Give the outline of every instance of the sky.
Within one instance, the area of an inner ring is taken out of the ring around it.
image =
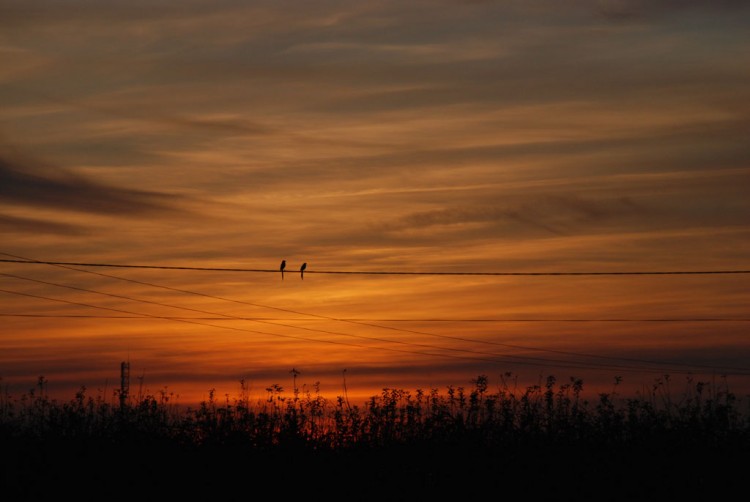
[[[582,377],[585,388],[607,392],[621,375],[620,392],[642,392],[669,375],[679,390],[691,379],[726,383],[738,395],[750,395],[750,274],[614,275],[442,275],[429,273],[520,273],[750,270],[750,30],[750,5],[743,1],[612,0],[538,1],[190,1],[0,0],[0,259],[253,270],[257,272],[100,267],[0,262],[0,383],[5,397],[22,395],[44,375],[49,393],[66,400],[81,386],[107,399],[119,384],[120,361],[131,362],[131,394],[165,394],[186,405],[215,395],[235,397],[243,383],[258,397],[271,385],[363,399],[385,388],[424,389],[471,386],[471,379],[486,374],[492,388]],[[334,274],[322,272],[403,272],[423,274]]]

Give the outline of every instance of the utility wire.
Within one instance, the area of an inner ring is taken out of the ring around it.
[[[608,356],[524,346],[499,342],[446,335],[442,335],[426,332],[394,327],[385,325],[326,316],[260,304],[225,298],[217,296],[132,279],[61,265],[55,265],[57,267],[137,284],[209,298],[240,304],[276,310],[294,314],[311,316],[320,319],[352,323],[353,324],[433,337],[498,346],[520,350],[554,353],[568,356],[635,362],[641,364],[648,364],[677,365],[689,367],[704,367],[714,369],[712,366],[649,360]],[[0,252],[0,254],[29,262],[37,262],[33,259]],[[728,369],[738,369],[743,372],[748,368],[724,368]],[[310,328],[301,328],[310,330]]]
[[[436,350],[442,350],[516,359],[527,361],[541,361],[546,364],[565,365],[571,364],[570,362],[553,359],[523,356],[511,354],[498,354],[489,352],[438,346],[425,344],[351,334],[290,325],[281,323],[255,320],[254,322],[259,322],[276,326],[280,326],[309,331],[381,342],[398,344]],[[173,305],[88,289],[10,274],[0,273],[0,276],[4,276],[52,286],[70,289],[78,291],[97,294],[131,301],[207,314],[219,315],[228,319],[241,320],[235,316],[224,314],[218,314],[208,311]],[[578,362],[586,368],[611,369],[644,370],[649,368],[618,365],[607,365],[594,363]],[[642,364],[643,361],[634,360]],[[677,365],[682,365],[678,363],[671,363]],[[696,365],[684,365],[693,367]]]
[[[251,306],[265,308],[300,315],[308,315],[316,318],[342,322],[406,333],[472,343],[477,343],[514,349],[558,354],[568,356],[633,362],[641,364],[648,364],[677,365],[689,367],[696,367],[696,365],[658,361],[650,361],[632,358],[615,357],[534,347],[503,343],[489,340],[483,340],[447,335],[443,335],[367,322],[346,320],[339,318],[307,313],[294,310],[226,298],[157,284],[149,282],[135,280],[98,272],[91,271],[62,265],[55,265],[57,267],[94,275],[111,278],[127,282],[214,299]],[[35,261],[29,258],[11,255],[16,258],[28,261]],[[524,357],[522,356],[507,356],[511,357]],[[743,367],[740,371],[746,371]],[[704,366],[713,369],[714,367]]]
[[[642,319],[632,318],[582,319],[549,319],[527,318],[492,319],[474,319],[468,318],[454,319],[438,318],[440,319],[422,318],[340,318],[336,320],[347,322],[388,322],[399,323],[403,322],[410,323],[414,322],[435,323],[565,323],[685,323],[716,322],[750,322],[748,318],[684,318],[664,319],[646,318]],[[0,316],[9,317],[58,318],[110,318],[137,319],[141,316],[114,316],[92,315],[52,314],[24,313],[0,313]],[[238,316],[232,318],[233,320],[254,321],[276,321],[297,322],[326,321],[330,319],[318,318],[290,318],[268,317],[252,317]],[[177,316],[173,318],[203,320],[226,320],[226,317],[191,317]]]
[[[179,318],[142,313],[126,310],[100,306],[55,298],[3,289],[0,289],[0,292],[10,294],[58,302],[73,305],[122,313],[129,314],[143,318],[150,318],[174,321],[197,325],[250,333],[307,341],[355,347],[361,348],[383,350],[402,353],[444,357],[461,359],[478,360],[482,360],[497,363],[502,362],[497,360],[464,356],[457,356],[449,354],[439,354],[404,350],[388,347],[374,347],[338,341],[321,339],[313,339],[291,335],[272,333],[229,326],[217,325]],[[520,364],[533,364],[520,362]]]
[[[575,272],[571,271],[547,272],[493,272],[485,271],[463,272],[415,271],[354,271],[332,270],[316,270],[306,269],[305,274],[372,275],[394,276],[398,275],[407,276],[625,276],[644,275],[648,276],[663,275],[705,275],[728,274],[750,274],[750,270],[707,270],[685,271],[585,271]],[[181,266],[123,264],[69,262],[13,259],[0,259],[0,262],[27,264],[65,265],[72,266],[170,270],[269,273],[279,273],[279,269],[222,268],[216,267],[203,267]],[[14,256],[6,253],[0,253],[6,256]]]
[[[407,330],[385,326],[354,322],[355,324],[359,324],[436,337],[463,341],[484,343],[525,350],[532,350],[562,354],[572,356],[635,362],[641,364],[656,364],[685,366],[693,368],[701,366],[708,368],[715,369],[713,366],[646,360],[604,356],[529,347],[472,339]],[[218,313],[225,319],[242,320],[250,320],[273,325],[342,336],[346,336],[371,340],[408,345],[440,350],[451,350],[519,359],[527,359],[556,364],[559,363],[570,364],[564,361],[515,355],[500,354],[460,349],[455,349],[423,344],[418,344],[396,340],[390,340],[302,327],[266,321],[255,318],[243,318]],[[207,314],[214,314],[211,312],[161,303],[91,290],[18,276],[11,274],[0,274],[7,276],[59,287],[94,293],[118,298]],[[171,290],[238,303],[246,303],[240,301],[227,299],[190,291],[108,275],[64,266],[59,267],[73,270],[156,287]],[[330,320],[339,321],[343,319],[332,318],[283,309],[278,309],[299,314],[325,318]],[[608,369],[620,368],[624,369],[629,367],[617,365],[609,365]],[[596,363],[587,363],[581,362],[589,367],[595,366],[599,367],[603,366]],[[748,368],[724,368],[745,371]],[[639,371],[647,369],[638,366]],[[261,306],[257,304],[247,303],[248,305]]]
[[[642,364],[648,364],[677,365],[689,367],[702,367],[716,369],[712,366],[638,359],[606,356],[576,352],[531,347],[498,342],[445,335],[388,326],[315,314],[226,298],[137,280],[61,265],[55,265],[57,267],[132,283],[209,298],[240,304],[270,309],[334,321],[346,322],[354,324],[408,333],[474,343],[500,346],[520,350],[524,350],[553,353],[569,356],[634,362]],[[37,262],[33,259],[0,252],[0,254],[29,262]],[[723,368],[727,369],[738,369],[745,372],[748,368]],[[308,328],[300,328],[312,331],[316,330]],[[357,336],[353,335],[343,334],[343,336]],[[525,357],[523,356],[507,356],[511,357]],[[284,325],[295,328],[299,327]],[[225,317],[232,317],[221,314]]]
[[[528,361],[504,361],[480,357],[461,356],[443,353],[437,353],[405,350],[389,347],[376,347],[338,341],[321,339],[313,339],[297,336],[272,333],[229,326],[217,325],[179,318],[142,313],[66,300],[3,289],[0,292],[10,294],[46,300],[68,304],[128,314],[139,317],[181,322],[196,325],[264,335],[305,341],[331,344],[368,349],[382,350],[407,354],[433,356],[465,360],[484,361],[496,364],[516,364],[548,367],[550,364]],[[615,369],[611,367],[596,368],[589,365],[561,362],[553,367],[583,369]],[[618,368],[627,371],[637,371],[657,373],[665,373],[664,369],[624,367]],[[678,373],[685,373],[685,371],[677,370],[667,370],[667,372]],[[746,375],[743,373],[733,373],[739,375]]]

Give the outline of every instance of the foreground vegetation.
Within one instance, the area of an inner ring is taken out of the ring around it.
[[[680,494],[716,497],[743,485],[750,443],[750,419],[743,403],[722,383],[687,380],[684,392],[673,396],[668,375],[656,381],[647,392],[629,399],[617,393],[618,378],[611,392],[584,400],[582,381],[572,378],[562,384],[550,376],[545,382],[519,390],[509,383],[511,374],[496,388],[490,389],[487,376],[480,375],[467,387],[409,391],[387,388],[361,405],[351,405],[345,397],[327,401],[316,388],[295,388],[287,395],[279,385],[268,387],[266,398],[251,402],[243,383],[239,397],[217,400],[213,394],[196,408],[175,407],[167,393],[120,401],[89,397],[84,387],[68,402],[57,402],[46,395],[44,378],[28,393],[16,399],[6,396],[0,401],[1,491],[13,499],[43,499],[66,490],[76,490],[78,499],[124,498],[163,499],[166,494],[252,493],[263,485],[280,495],[299,495],[315,499],[402,499],[439,494],[507,493],[512,486],[530,495],[553,497],[557,500],[640,500]]]

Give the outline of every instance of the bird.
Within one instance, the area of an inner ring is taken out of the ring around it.
[[[280,266],[280,270],[282,278],[282,281],[284,278],[284,270],[286,266],[286,261],[284,260],[282,260]]]
[[[303,280],[304,279],[304,275],[303,275],[305,270],[307,266],[307,264],[306,262],[302,264],[300,270],[301,279]]]

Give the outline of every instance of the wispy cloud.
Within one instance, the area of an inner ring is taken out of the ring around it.
[[[699,0],[593,0],[593,6],[600,14],[607,18],[617,20],[625,20],[634,19],[639,20],[683,12],[740,11],[748,9],[748,3],[742,0],[716,0],[708,2]]]
[[[96,214],[143,216],[156,213],[164,213],[183,209],[185,198],[179,195],[114,186],[103,183],[61,168],[53,169],[17,156],[13,157],[5,154],[0,158],[0,203],[33,207],[52,208]]]
[[[597,200],[571,195],[558,194],[554,195],[525,197],[525,202],[510,204],[486,206],[465,206],[416,212],[402,216],[395,221],[381,224],[380,229],[387,231],[396,231],[420,228],[439,227],[460,229],[462,225],[505,226],[511,224],[515,227],[514,236],[541,231],[561,236],[580,231],[591,224],[612,224],[619,219],[643,215],[647,210],[626,196],[607,200]]]
[[[66,236],[74,236],[83,235],[89,233],[84,227],[79,225],[56,222],[33,218],[27,218],[0,214],[0,230],[9,234],[23,232],[21,233],[42,234],[52,234]]]

